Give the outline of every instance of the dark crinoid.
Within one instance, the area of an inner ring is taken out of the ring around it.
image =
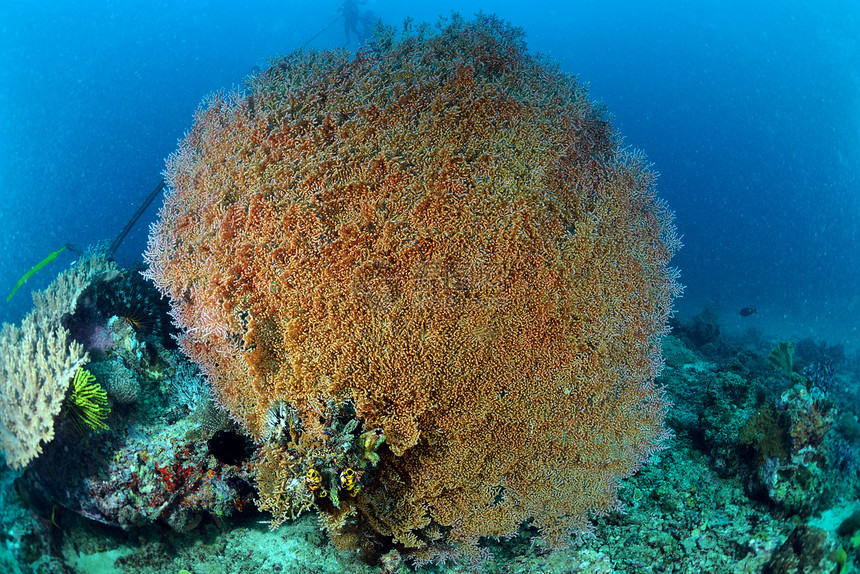
[[[166,348],[174,348],[175,344],[171,336],[175,331],[168,314],[169,308],[167,300],[162,298],[151,282],[146,281],[140,273],[144,268],[143,263],[137,262],[128,268],[126,272],[101,293],[100,306],[105,315],[123,318],[139,333],[158,338]]]
[[[74,313],[64,318],[63,324],[70,332],[73,338],[84,345],[86,350],[103,350],[114,344],[107,325],[112,317],[118,317],[126,321],[141,337],[157,341],[167,349],[175,348],[175,342],[171,335],[176,331],[169,319],[167,301],[162,299],[156,289],[140,275],[143,265],[138,263],[123,271],[113,270],[101,274],[88,285],[78,297]]]

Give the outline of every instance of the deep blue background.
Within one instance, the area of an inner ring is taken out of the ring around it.
[[[644,149],[660,173],[659,190],[675,212],[685,246],[676,259],[687,288],[677,307],[683,316],[711,307],[721,315],[726,329],[758,328],[775,337],[814,337],[858,347],[860,317],[860,177],[860,9],[855,2],[636,2],[632,1],[491,3],[442,1],[416,7],[394,0],[369,1],[361,7],[398,26],[406,16],[434,22],[439,14],[494,12],[525,29],[530,50],[548,53],[562,68],[590,84],[592,96],[606,103],[628,145]],[[253,66],[294,49],[325,28],[312,47],[344,46],[343,24],[336,20],[339,1],[304,3],[261,1],[252,9],[222,0],[210,2],[0,2],[0,295],[0,320],[18,320],[30,305],[28,289],[42,287],[73,257],[68,254],[33,278],[7,305],[4,295],[31,266],[68,241],[80,246],[114,237],[160,177],[164,160],[190,125],[193,111],[205,93],[238,85]],[[123,265],[141,257],[153,208],[116,254]],[[736,311],[749,304],[760,312],[744,320]]]

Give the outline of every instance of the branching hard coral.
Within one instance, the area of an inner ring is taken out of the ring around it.
[[[367,460],[320,468],[320,490],[336,486],[339,506],[315,496],[314,502],[338,544],[370,552],[393,543],[417,561],[443,557],[453,550],[475,555],[480,536],[511,536],[529,518],[552,547],[568,543],[570,532],[587,528],[589,518],[615,506],[619,480],[635,471],[662,442],[666,399],[653,380],[661,368],[660,342],[678,285],[669,261],[678,245],[670,212],[655,196],[655,174],[642,156],[623,148],[608,119],[574,79],[526,52],[522,32],[483,14],[471,23],[456,16],[433,32],[383,30],[365,52],[301,52],[282,59],[249,81],[249,92],[210,96],[196,113],[194,126],[168,161],[166,175],[170,187],[149,241],[147,274],[171,303],[182,350],[200,366],[220,404],[259,441],[269,440],[259,480],[260,497],[279,521],[307,507],[308,460],[338,452],[324,432],[357,421],[346,457],[365,451]],[[340,473],[368,468],[354,497],[340,492]],[[345,404],[354,414],[332,414]]]

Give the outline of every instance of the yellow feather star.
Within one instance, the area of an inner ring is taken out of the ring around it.
[[[77,369],[71,385],[71,390],[67,398],[67,403],[75,425],[81,432],[85,432],[85,427],[98,431],[110,428],[104,422],[111,410],[107,405],[107,392],[95,380],[95,376],[85,369]]]

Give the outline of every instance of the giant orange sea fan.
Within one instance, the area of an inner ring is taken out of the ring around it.
[[[529,517],[548,542],[557,545],[615,503],[618,480],[632,473],[661,442],[666,400],[653,381],[661,366],[660,341],[678,284],[668,263],[678,244],[669,212],[655,196],[653,172],[641,156],[621,147],[608,119],[573,78],[526,52],[521,32],[486,15],[471,23],[455,17],[436,31],[381,32],[366,49],[354,55],[343,52],[303,52],[283,59],[249,80],[247,92],[210,96],[197,112],[193,128],[167,163],[169,191],[148,247],[149,276],[171,301],[184,351],[203,368],[221,404],[258,440],[264,441],[266,412],[277,402],[296,410],[305,429],[322,428],[326,404],[350,404],[363,428],[382,428],[385,438],[378,467],[345,503],[362,532],[395,543],[421,560],[452,548],[473,549],[479,537],[510,535]],[[372,544],[352,537],[349,544]]]

